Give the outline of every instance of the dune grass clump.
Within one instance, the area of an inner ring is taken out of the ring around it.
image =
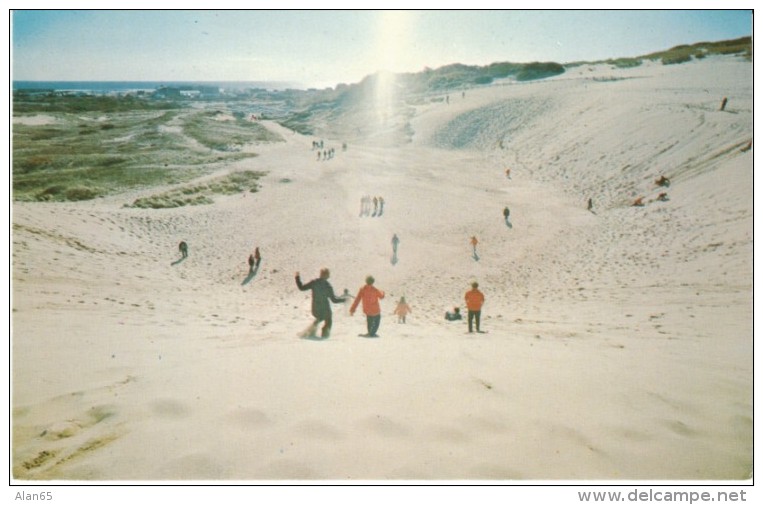
[[[743,38],[717,42],[702,42],[691,45],[680,45],[664,51],[654,53],[644,56],[644,59],[659,60],[665,65],[685,63],[694,59],[701,59],[707,56],[714,55],[740,55],[751,61],[752,53],[752,46],[751,37],[741,37]]]
[[[537,62],[526,64],[516,75],[516,81],[526,81],[546,78],[561,74],[565,72],[564,68],[561,64],[553,62]]]
[[[158,209],[210,204],[214,203],[212,196],[217,195],[230,195],[248,192],[255,193],[259,190],[258,180],[265,174],[265,172],[245,171],[235,172],[208,182],[175,189],[156,195],[137,199],[130,205],[126,207]]]
[[[203,145],[216,151],[227,152],[238,151],[244,145],[249,143],[282,141],[281,137],[271,132],[259,123],[245,120],[241,115],[235,115],[227,120],[220,111],[199,112],[183,123],[183,132]]]

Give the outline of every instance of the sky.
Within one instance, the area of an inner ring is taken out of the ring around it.
[[[751,10],[572,10],[420,10],[389,11],[383,10],[82,10],[14,10],[11,16],[11,68],[13,80],[236,81],[287,81],[299,87],[332,87],[339,83],[354,83],[377,71],[414,72],[455,63],[482,65],[500,61],[516,62],[549,61],[564,63],[641,55],[683,44],[730,39],[752,35],[753,23]]]

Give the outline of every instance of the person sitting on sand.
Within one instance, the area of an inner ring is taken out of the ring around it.
[[[643,201],[643,197],[639,197],[633,202],[632,206],[639,207],[643,207],[644,205]]]
[[[365,285],[361,287],[350,309],[350,315],[353,315],[359,303],[362,301],[363,306],[363,310],[367,317],[367,325],[368,333],[362,336],[373,337],[378,337],[377,331],[380,325],[381,312],[379,300],[384,298],[384,292],[373,286],[375,279],[371,276],[367,276]]]
[[[410,307],[406,302],[405,297],[401,297],[400,301],[398,302],[397,306],[394,311],[394,314],[398,316],[398,323],[406,324],[406,316],[412,311]]]
[[[448,312],[446,311],[445,315],[445,319],[448,321],[453,321],[462,320],[462,316],[460,312],[460,308],[458,307],[454,307],[453,312]]]
[[[185,241],[181,241],[178,247],[181,254],[182,258],[187,258],[188,254],[188,246],[186,242]]]
[[[311,337],[315,337],[318,326],[322,320],[324,323],[321,334],[321,338],[329,338],[332,325],[332,313],[329,300],[334,303],[344,303],[344,299],[336,297],[332,287],[328,281],[330,274],[329,269],[323,268],[320,272],[319,278],[313,280],[304,285],[301,281],[299,271],[295,275],[295,279],[298,289],[302,291],[312,290],[312,305],[311,310],[315,320],[306,332],[306,336]]]
[[[670,185],[670,180],[666,177],[664,175],[660,176],[661,177],[654,182],[659,186],[665,187],[669,187]]]
[[[664,201],[662,202],[669,201],[669,199],[667,193],[663,192],[662,194],[661,192],[657,198],[658,201]]]

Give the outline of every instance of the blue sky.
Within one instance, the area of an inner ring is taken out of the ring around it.
[[[413,72],[454,63],[483,65],[498,61],[524,62],[537,61],[565,62],[635,56],[682,44],[729,39],[753,34],[751,11],[658,11],[654,10],[496,11],[304,11],[157,10],[105,11],[16,11],[12,15],[12,77],[17,80],[204,80],[288,81],[318,87],[355,82],[376,71]]]

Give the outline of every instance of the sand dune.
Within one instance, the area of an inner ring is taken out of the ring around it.
[[[12,452],[13,478],[20,480],[495,480],[747,480],[752,471],[752,151],[743,149],[752,138],[752,64],[733,58],[711,57],[682,65],[646,64],[633,70],[583,66],[552,79],[524,84],[501,83],[452,95],[449,102],[416,106],[411,118],[412,142],[392,147],[354,141],[342,152],[342,138],[324,138],[338,152],[333,160],[316,161],[312,140],[265,121],[285,142],[250,147],[260,154],[231,168],[268,171],[259,193],[217,198],[214,205],[158,210],[123,208],[123,204],[157,189],[77,203],[13,203]],[[368,273],[386,293],[379,340],[357,338],[365,329],[364,317],[335,304],[334,332],[326,342],[296,337],[311,320],[309,294],[296,290],[294,272],[312,280],[324,266],[336,291],[355,294]],[[472,279],[484,290],[483,334],[467,334],[465,323],[445,322],[443,312],[459,304]],[[385,198],[382,217],[359,217],[362,195]],[[257,245],[264,257],[256,276],[249,278],[246,259]],[[391,311],[403,295],[414,311],[399,325]],[[190,257],[178,263],[178,241],[189,242]],[[392,262],[392,234],[400,236],[397,264]],[[660,174],[672,179],[668,189],[654,185]],[[478,261],[473,258],[469,237],[478,236]],[[503,221],[503,206],[511,207],[511,229]],[[730,98],[725,112],[717,110],[723,96]],[[644,207],[630,206],[640,196]]]

